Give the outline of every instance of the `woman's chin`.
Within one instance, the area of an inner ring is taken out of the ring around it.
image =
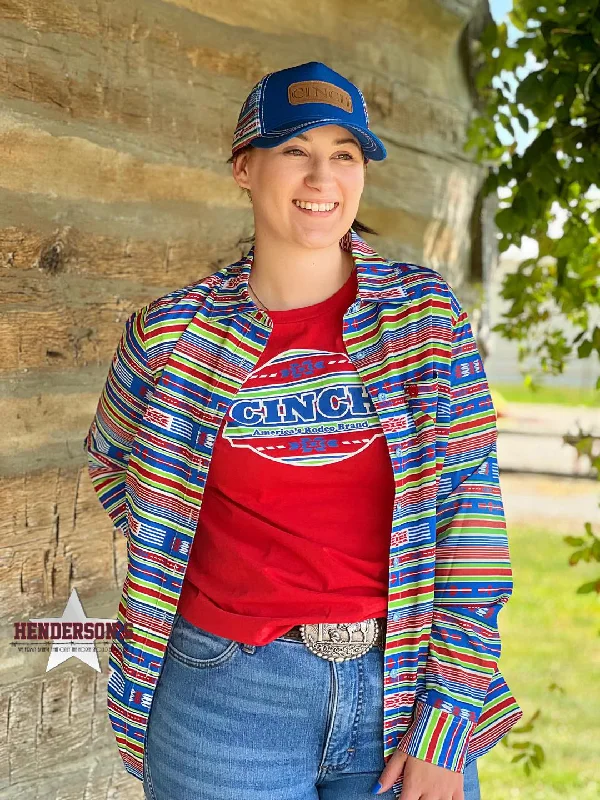
[[[324,248],[332,246],[344,236],[348,228],[341,232],[338,225],[326,229],[308,226],[298,229],[293,239],[303,246],[313,248]]]

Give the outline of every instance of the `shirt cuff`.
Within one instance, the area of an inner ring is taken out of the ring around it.
[[[460,773],[464,772],[465,760],[470,738],[476,726],[476,722],[461,715],[458,706],[454,713],[431,705],[422,700],[417,699],[413,719],[408,729],[398,742],[398,749],[412,756]]]

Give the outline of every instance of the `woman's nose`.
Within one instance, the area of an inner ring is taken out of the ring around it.
[[[328,159],[314,159],[309,162],[306,180],[310,185],[315,185],[326,184],[332,182],[333,176],[330,164]]]

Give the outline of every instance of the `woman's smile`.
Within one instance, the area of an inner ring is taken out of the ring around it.
[[[293,204],[303,213],[315,216],[319,216],[328,217],[334,214],[340,204],[338,202],[324,203],[320,203],[298,200],[293,200]]]

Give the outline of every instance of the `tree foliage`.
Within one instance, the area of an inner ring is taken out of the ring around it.
[[[501,295],[509,304],[501,322],[492,329],[519,344],[519,360],[531,364],[526,380],[532,387],[543,374],[561,374],[569,357],[587,358],[591,369],[598,371],[600,348],[600,121],[600,0],[514,0],[510,20],[521,35],[509,44],[507,25],[491,23],[484,31],[479,44],[479,69],[475,78],[481,109],[469,127],[465,151],[474,150],[478,159],[489,167],[483,193],[498,192],[501,202],[496,217],[500,253],[528,237],[536,241],[539,255],[525,260],[503,282]],[[600,540],[587,522],[584,536],[564,536],[564,543],[573,549],[567,563],[600,561]],[[532,741],[520,741],[510,734],[504,743],[517,752],[512,761],[523,761],[529,774],[531,767],[540,767],[544,759],[543,749]],[[599,437],[580,431],[576,437],[564,437],[582,455],[587,455],[600,478]],[[580,585],[579,594],[600,593],[600,579]],[[513,730],[517,735],[529,732],[539,711],[524,725]],[[561,236],[553,234],[557,218],[564,221]],[[520,153],[517,138],[529,137],[529,143]],[[600,391],[600,376],[595,387]]]
[[[519,361],[529,360],[538,374],[526,376],[530,386],[544,373],[559,374],[570,356],[589,360],[590,368],[598,371],[600,348],[600,119],[600,0],[529,0],[515,0],[509,17],[521,36],[509,44],[506,24],[488,24],[479,43],[480,67],[475,78],[481,110],[469,127],[465,150],[475,149],[477,158],[489,167],[483,193],[497,192],[502,199],[496,216],[500,253],[528,236],[538,244],[538,255],[521,262],[514,273],[506,275],[500,295],[510,303],[500,323],[492,329],[519,344]],[[565,437],[600,475],[600,442],[597,436],[580,430],[578,437]],[[561,235],[550,235],[557,216],[565,218]],[[518,153],[517,136],[531,133],[529,144]],[[600,555],[598,543],[585,556],[584,561]],[[600,391],[600,377],[595,388]]]
[[[520,246],[524,236],[534,239],[539,247],[539,256],[525,260],[505,281],[501,294],[511,305],[497,329],[505,338],[518,341],[521,362],[528,358],[544,372],[558,375],[571,355],[586,358],[600,354],[600,203],[586,196],[591,187],[600,185],[600,0],[545,0],[544,5],[533,0],[515,0],[510,18],[522,36],[510,45],[506,24],[490,24],[484,32],[480,44],[481,67],[475,79],[483,110],[471,123],[466,144],[490,168],[484,187],[485,194],[499,190],[502,199],[496,218],[500,253],[513,244]],[[553,239],[549,231],[558,206],[566,217],[561,237]],[[517,135],[521,132],[536,136],[521,154],[517,152]],[[576,332],[570,338],[565,332],[564,318],[570,322]],[[524,77],[521,68],[533,65],[533,69]],[[538,376],[528,376],[531,384]]]

